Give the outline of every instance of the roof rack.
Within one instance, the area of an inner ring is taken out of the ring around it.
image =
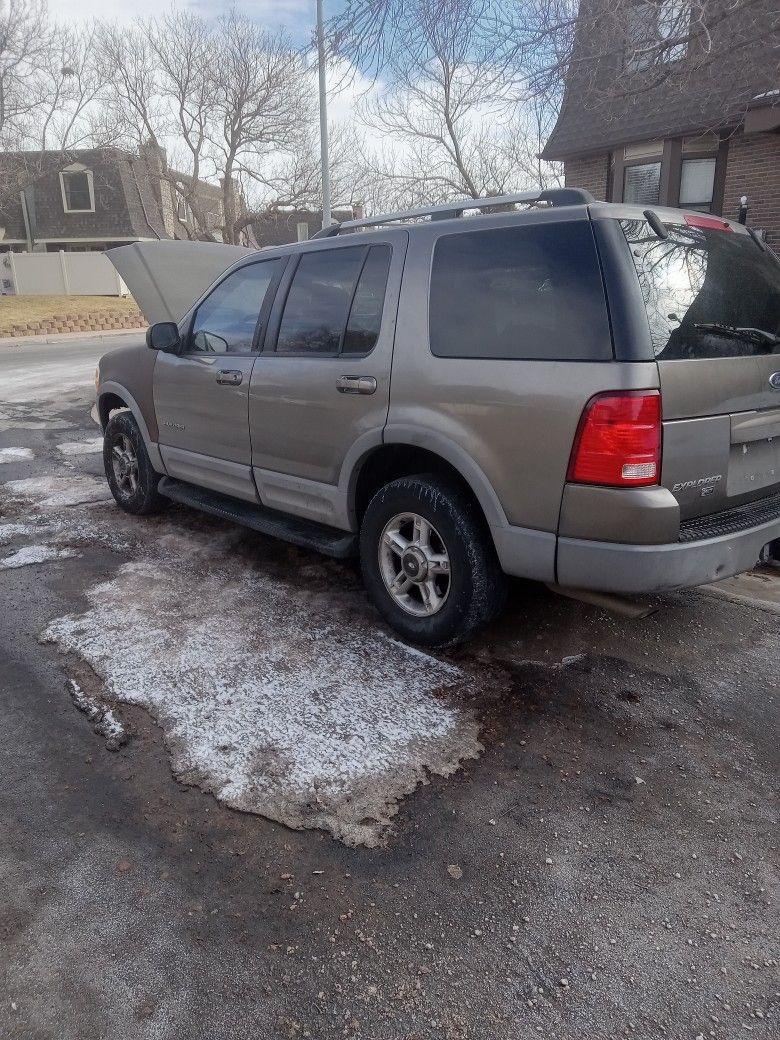
[[[509,195],[457,200],[442,204],[364,218],[355,219],[329,225],[314,234],[311,239],[332,237],[342,232],[425,217],[435,220],[451,219],[461,217],[466,210],[481,209],[518,204],[532,205],[542,203],[557,207],[591,203],[595,201],[593,197],[588,191],[578,188],[557,188]]]

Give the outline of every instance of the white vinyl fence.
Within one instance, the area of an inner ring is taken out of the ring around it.
[[[92,295],[121,296],[129,295],[127,288],[111,263],[103,253],[97,252],[60,252],[5,253],[1,265],[3,292],[21,295]]]

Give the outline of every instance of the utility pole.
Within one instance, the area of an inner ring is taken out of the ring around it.
[[[322,190],[323,228],[327,227],[332,223],[328,139],[325,53],[323,17],[323,0],[316,0],[319,97],[320,136],[321,150],[321,170]]]

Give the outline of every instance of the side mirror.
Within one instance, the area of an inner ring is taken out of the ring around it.
[[[160,322],[150,326],[147,330],[146,335],[147,346],[151,349],[172,353],[176,353],[180,346],[180,336],[178,326],[173,322]]]

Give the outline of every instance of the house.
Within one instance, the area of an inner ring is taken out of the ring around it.
[[[193,184],[191,177],[168,170],[163,149],[149,144],[137,155],[115,148],[60,151],[0,153],[0,251],[98,251],[136,241],[162,239],[201,239],[222,240],[223,206],[221,187],[201,180]]]
[[[725,4],[725,0],[708,0],[693,7],[684,0],[582,0],[561,112],[541,157],[564,162],[566,185],[585,187],[599,200],[685,207],[737,219],[742,197],[748,197],[748,223],[765,232],[769,244],[780,245],[780,6],[773,0]]]
[[[259,247],[276,246],[309,238],[322,228],[322,210],[283,208],[274,208],[257,215],[252,222],[254,237]],[[332,211],[333,221],[340,222],[363,216],[363,207],[358,203],[349,208]]]

